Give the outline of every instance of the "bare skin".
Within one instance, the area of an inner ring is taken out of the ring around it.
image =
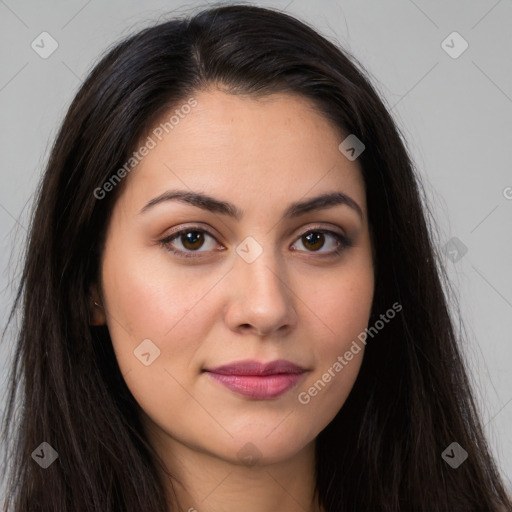
[[[258,99],[213,89],[193,94],[198,104],[148,153],[127,178],[110,220],[102,263],[101,282],[91,290],[101,308],[95,308],[94,320],[108,325],[117,359],[128,387],[143,410],[142,419],[148,439],[161,458],[169,474],[162,473],[171,505],[175,488],[178,504],[183,511],[214,512],[323,512],[315,502],[314,441],[342,407],[357,377],[364,351],[360,350],[338,373],[331,368],[368,324],[374,289],[374,274],[363,179],[358,162],[348,160],[337,148],[345,137],[306,99],[285,93]],[[285,358],[305,370],[293,388],[273,398],[247,397],[222,385],[203,370],[247,358],[264,362]],[[236,206],[244,215],[238,219],[177,200],[162,201],[140,212],[147,203],[168,190],[198,191]],[[281,217],[290,204],[334,192],[342,192],[356,204],[335,204],[287,218]],[[133,354],[144,339],[146,351],[147,366]],[[335,235],[317,231],[325,229],[351,240],[349,246],[340,245]],[[320,379],[328,383],[315,393],[307,391]],[[159,243],[182,229],[189,229],[169,242]],[[170,252],[170,248],[197,256],[188,258]],[[300,392],[310,397],[307,403],[298,399]],[[257,255],[250,263],[243,257]]]

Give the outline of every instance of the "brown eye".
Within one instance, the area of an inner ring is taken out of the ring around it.
[[[177,232],[163,239],[159,243],[169,251],[179,256],[186,257],[198,257],[202,256],[202,253],[212,251],[216,246],[216,239],[209,233],[203,229],[193,228],[188,228]],[[199,250],[204,248],[206,246],[206,250]],[[210,239],[209,246],[208,245],[208,239]]]
[[[195,250],[201,248],[204,242],[204,233],[199,231],[187,231],[180,235],[180,240],[185,248],[189,250]]]
[[[345,236],[335,232],[327,230],[318,230],[311,230],[303,234],[296,243],[300,241],[305,248],[305,252],[316,253],[327,256],[339,254],[342,250],[351,246],[351,241]],[[327,247],[326,251],[320,251],[323,247]]]
[[[325,237],[324,233],[316,232],[312,232],[302,236],[303,243],[305,247],[314,251],[321,249],[325,242]]]

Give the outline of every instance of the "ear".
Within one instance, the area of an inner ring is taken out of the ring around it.
[[[89,299],[90,321],[90,325],[94,326],[105,325],[106,323],[106,317],[102,299],[98,291],[97,286],[94,282],[89,289]]]

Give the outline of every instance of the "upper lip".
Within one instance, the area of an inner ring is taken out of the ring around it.
[[[265,363],[255,360],[248,360],[238,361],[212,368],[205,368],[205,371],[213,373],[228,375],[262,376],[266,375],[287,374],[303,373],[305,369],[290,361],[282,359],[275,360]]]

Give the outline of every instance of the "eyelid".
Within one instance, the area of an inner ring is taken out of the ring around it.
[[[181,234],[191,231],[197,231],[204,232],[208,234],[214,238],[220,237],[220,235],[214,233],[212,228],[206,227],[201,224],[191,224],[189,225],[180,225],[175,228],[172,228],[170,232],[165,236],[163,240],[166,240],[174,238]]]
[[[337,234],[338,235],[344,237],[348,239],[348,236],[343,229],[339,227],[329,223],[314,223],[311,225],[309,225],[307,229],[301,231],[298,237],[300,237],[311,231],[318,231]],[[327,224],[330,227],[326,227]],[[336,231],[339,230],[340,232]]]

